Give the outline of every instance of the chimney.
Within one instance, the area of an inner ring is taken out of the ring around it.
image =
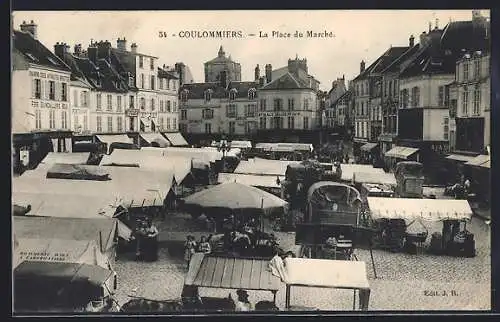
[[[76,56],[80,56],[82,53],[82,45],[80,44],[76,44],[74,47],[74,55]]]
[[[265,80],[265,78],[264,77],[260,77],[259,80],[259,85],[260,87],[264,86]]]
[[[64,61],[65,61],[65,54],[67,53],[67,49],[69,48],[66,44],[61,42],[62,43],[57,42],[54,46],[54,52],[57,57]]]
[[[137,47],[138,47],[136,43],[132,43],[131,48],[131,52],[135,54],[137,53]]]
[[[88,47],[88,57],[91,62],[96,63],[97,59],[97,47],[94,45]]]
[[[266,83],[268,83],[272,81],[272,65],[270,64],[266,64],[265,69],[265,73]]]
[[[24,20],[23,22],[20,26],[21,31],[30,33],[33,37],[35,39],[37,39],[37,26],[34,22],[32,19],[30,23],[26,23]]]
[[[360,73],[363,73],[365,70],[365,62],[363,59],[360,64]]]
[[[409,47],[413,47],[414,45],[414,37],[412,34],[409,39]]]
[[[111,52],[111,44],[107,39],[106,41],[98,43],[98,48],[97,57],[100,59],[104,59],[109,62],[110,62]]]
[[[258,81],[260,77],[260,69],[258,63],[257,66],[255,68],[255,81]]]
[[[122,39],[118,38],[117,43],[117,49],[121,50],[122,51],[126,51],[127,49],[127,42],[125,38],[125,37]]]
[[[420,36],[420,45],[422,46],[426,45],[428,39],[428,35],[424,30]]]

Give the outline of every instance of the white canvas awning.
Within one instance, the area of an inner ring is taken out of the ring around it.
[[[113,143],[123,143],[132,144],[134,143],[132,138],[130,138],[126,135],[125,134],[121,135],[97,135],[98,140],[102,142],[102,143],[106,143],[109,145]]]
[[[147,143],[151,145],[155,143],[159,145],[159,147],[166,147],[170,145],[170,143],[159,133],[141,133],[140,135]]]
[[[177,132],[164,132],[162,133],[172,146],[186,146],[190,145],[188,143],[182,135],[181,133]]]
[[[57,164],[55,163],[64,164],[78,164],[83,165],[87,164],[87,162],[90,156],[90,152],[69,153],[53,152],[49,152],[45,158],[40,163],[47,164]]]
[[[419,151],[419,149],[417,148],[413,148],[401,146],[396,146],[390,150],[385,153],[385,157],[390,157],[402,159],[406,159],[413,154]]]
[[[232,148],[238,148],[243,149],[252,148],[252,144],[251,141],[234,141],[234,140],[230,142],[231,149]]]
[[[235,148],[231,147],[226,153],[226,156],[231,157],[239,157],[239,156],[241,153],[241,149],[239,148]],[[219,152],[216,147],[203,147],[203,149],[222,154],[222,152]]]
[[[468,162],[474,159],[475,158],[474,156],[470,156],[457,154],[451,154],[447,156],[446,159],[458,161],[463,162]]]
[[[277,180],[281,182],[285,181],[285,176],[278,176],[256,175],[243,174],[231,173],[218,173],[218,183],[234,182],[256,187],[275,188],[280,188],[280,185],[278,185]]]
[[[486,168],[491,168],[491,164],[490,157],[489,155],[478,155],[478,156],[466,163],[466,165],[479,167]]]
[[[368,152],[375,148],[378,144],[379,143],[367,143],[360,147],[362,148],[359,148],[363,151],[364,151]]]
[[[266,151],[278,151],[282,152],[303,151],[312,152],[314,148],[312,144],[304,143],[259,143],[255,145],[257,149],[262,149]]]
[[[384,175],[385,171],[384,170],[380,168],[376,168],[371,165],[351,164],[341,164],[341,168],[342,172],[341,176],[341,180],[346,181],[352,181],[354,178],[354,174],[358,172],[360,173],[364,173],[377,174]]]
[[[409,221],[418,219],[435,222],[446,220],[470,220],[473,213],[471,208],[467,200],[433,199],[398,198],[367,197],[371,216],[374,219],[402,219]]]
[[[396,179],[393,173],[385,173],[365,172],[355,172],[353,178],[354,182],[359,183],[369,183],[389,185],[396,185]]]
[[[256,158],[254,159],[250,159],[247,161],[241,161],[233,173],[244,174],[263,175],[280,176],[284,176],[286,172],[287,168],[289,164],[296,164],[300,162],[294,161],[289,161],[269,160]]]

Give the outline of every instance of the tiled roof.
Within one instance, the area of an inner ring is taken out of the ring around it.
[[[448,49],[448,50],[460,52],[463,48],[471,51],[478,50],[485,50],[490,48],[490,37],[486,35],[489,34],[489,27],[479,24],[475,24],[471,21],[457,21],[455,22],[451,22],[445,27],[441,39],[441,45],[444,50]]]
[[[19,52],[23,55],[27,62],[44,66],[57,69],[63,71],[70,71],[70,68],[60,59],[46,47],[40,42],[34,38],[30,33],[14,30],[12,35],[13,41],[13,48]]]
[[[103,59],[99,59],[94,63],[85,57],[79,57],[67,54],[66,57],[72,61],[71,65],[75,67],[75,74],[78,75],[84,74],[85,78],[95,89],[108,92],[112,92],[123,93],[128,91],[127,80],[124,80],[118,73],[115,66],[113,66]]]
[[[406,60],[411,59],[412,55],[415,55],[418,51],[420,49],[420,45],[418,44],[414,46],[405,51],[405,53],[400,56],[390,64],[383,70],[382,69],[381,73],[390,72],[399,72],[400,68],[404,64]]]
[[[406,52],[410,47],[391,47],[361,73],[353,80],[359,80],[364,79],[371,74],[376,73],[380,73],[394,61]]]
[[[224,88],[217,82],[209,82],[207,83],[195,83],[185,84],[181,87],[180,92],[184,90],[188,90],[188,99],[203,99],[206,91],[210,89],[212,92],[212,98],[228,98],[231,89],[236,89],[236,98],[246,98],[248,95],[248,91],[252,88],[256,89],[258,84],[255,82],[230,82],[227,87],[228,88]]]
[[[267,90],[288,89],[306,89],[310,88],[306,82],[288,72],[287,73],[278,78],[274,80],[262,87],[261,90]]]

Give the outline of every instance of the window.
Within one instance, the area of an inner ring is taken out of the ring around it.
[[[179,131],[183,133],[186,133],[187,131],[187,124],[179,124]]]
[[[67,97],[67,84],[65,83],[61,83],[62,87],[61,88],[61,99],[62,101],[66,101],[68,100]]]
[[[169,100],[167,100],[167,109],[166,107],[167,111],[167,112],[171,112],[171,101]]]
[[[260,117],[259,123],[260,129],[266,129],[267,124],[266,119],[266,117]]]
[[[236,104],[228,104],[226,107],[226,116],[229,118],[235,118],[236,116]]]
[[[181,120],[186,120],[187,118],[187,110],[183,109],[182,111],[181,109]]]
[[[448,140],[449,138],[449,118],[445,117],[444,120],[444,127],[443,138],[444,140]]]
[[[35,125],[36,129],[40,129],[42,128],[41,119],[41,112],[38,108],[36,111],[35,109]]]
[[[85,115],[83,117],[83,130],[86,131],[88,130],[88,117],[89,116]]]
[[[361,129],[361,133],[360,137],[364,137],[364,128],[365,130],[364,125],[365,122],[361,122],[360,125]]]
[[[167,117],[167,130],[170,130],[171,128],[171,119]]]
[[[144,74],[139,75],[141,76],[141,88],[143,88],[144,90],[145,86],[145,78]]]
[[[288,129],[294,129],[295,127],[294,121],[294,117],[288,117]]]
[[[160,100],[160,104],[159,108],[160,112],[164,112],[164,101],[162,100]]]
[[[248,99],[250,100],[254,100],[256,95],[256,90],[255,88],[251,88],[250,90],[249,88],[248,95]]]
[[[211,123],[205,123],[205,133],[207,134],[211,134]]]
[[[170,89],[170,80],[168,79],[166,79],[166,89]]]
[[[266,109],[266,99],[260,99],[260,111],[265,111]]]
[[[466,88],[462,94],[462,113],[466,116],[468,112],[468,92]]]
[[[204,109],[202,113],[202,117],[205,119],[212,119],[213,117],[213,110],[211,109]]]
[[[78,131],[80,126],[79,123],[79,119],[78,115],[74,115],[73,125],[73,129],[76,131]]]
[[[237,90],[234,88],[232,88],[229,93],[229,99],[231,100],[235,100],[237,95]]]
[[[159,82],[159,89],[163,89],[163,85],[164,79],[162,78],[157,78],[159,79],[158,84]]]
[[[309,119],[308,117],[304,117],[303,120],[303,128],[305,129],[309,129]]]
[[[173,90],[176,90],[177,85],[175,84],[177,84],[175,80],[173,82]]]
[[[83,91],[81,94],[81,105],[84,107],[88,107],[88,98],[89,92],[87,91]]]
[[[41,80],[39,79],[34,79],[33,86],[33,97],[37,99],[41,99]]]
[[[67,129],[67,112],[65,111],[61,111],[61,128],[63,129]]]
[[[159,119],[159,124],[160,130],[164,130],[165,129],[164,124],[164,118],[160,116]]]
[[[209,89],[205,91],[204,96],[206,102],[207,100],[207,102],[211,100],[212,96],[212,91],[213,90]]]
[[[360,131],[359,127],[360,123],[358,122],[356,122],[355,136],[358,137],[360,137]]]
[[[419,107],[420,105],[420,91],[419,87],[413,87],[412,89],[412,93],[411,102],[413,107]]]
[[[50,110],[49,113],[49,128],[51,129],[55,129],[56,125],[55,124],[55,110]]]
[[[134,96],[132,95],[130,95],[129,100],[129,107],[130,109],[134,109],[135,106],[134,101]]]
[[[292,98],[293,99],[288,99],[288,110],[294,110],[294,99]]]
[[[107,111],[112,111],[112,95],[108,94],[107,97]]]
[[[235,123],[234,121],[230,121],[228,125],[229,125],[229,132],[230,134],[234,134],[235,132]]]
[[[480,61],[481,63],[480,59],[475,59],[474,62],[474,75],[475,79],[479,79],[481,76]]]
[[[117,96],[117,112],[122,112],[122,98],[121,96]]]
[[[153,74],[151,77],[150,86],[152,90],[155,90],[155,77]]]
[[[476,88],[474,92],[473,112],[473,115],[479,115],[480,113],[481,95],[481,93],[480,88]]]
[[[177,112],[177,103],[175,100],[173,103],[173,112]]]
[[[73,92],[73,106],[77,107],[78,105],[78,93],[75,89]]]
[[[155,104],[155,100],[153,97],[151,100],[151,111],[155,111],[155,107],[156,109]]]
[[[274,111],[281,111],[283,106],[283,100],[279,98],[275,98],[273,102],[274,102],[273,107]]]
[[[361,115],[364,116],[365,114],[365,107],[364,102],[361,102]]]
[[[99,92],[96,96],[96,108],[97,110],[101,110],[102,106],[102,96]]]
[[[55,82],[53,81],[49,81],[49,99],[51,100],[55,100]]]
[[[118,116],[117,119],[117,132],[123,132],[123,118],[120,116]]]
[[[109,132],[113,132],[113,121],[112,123],[113,119],[112,116],[108,116],[107,119],[107,131]]]
[[[177,128],[177,119],[175,118],[174,117],[172,121],[173,123],[173,129],[176,130]]]
[[[408,105],[409,101],[408,90],[406,89],[404,89],[400,91],[401,95],[401,107],[403,108],[407,108],[409,104]]]
[[[445,104],[445,87],[443,86],[439,86],[438,102],[438,106],[444,106]]]
[[[154,70],[154,58],[150,58],[150,69],[153,70]]]
[[[134,77],[130,76],[129,75],[128,82],[129,87],[134,87]]]
[[[144,60],[143,62],[144,57],[143,56],[139,56],[139,68],[143,68],[143,66]]]
[[[146,102],[144,97],[141,97],[140,100],[140,106],[141,110],[145,110],[146,106]]]
[[[309,100],[310,99],[306,98],[304,100],[304,110],[309,110]]]
[[[466,82],[468,81],[469,77],[469,62],[467,61],[466,60],[463,64],[463,81]]]
[[[255,104],[247,104],[249,105],[245,105],[245,116],[248,117],[255,117],[256,115],[257,109]]]

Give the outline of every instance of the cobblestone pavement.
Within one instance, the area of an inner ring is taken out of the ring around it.
[[[376,250],[373,251],[377,278],[375,280],[368,250],[356,250],[358,259],[366,262],[371,291],[369,310],[490,310],[490,229],[480,218],[473,218],[467,229],[475,234],[477,256],[473,258],[458,258],[446,256],[436,256],[427,254],[413,255]],[[117,300],[120,305],[128,301],[130,295],[158,300],[180,299],[184,276],[187,270],[182,260],[171,257],[166,248],[161,248],[158,262],[150,263],[127,261],[117,261],[115,268],[119,277]],[[352,310],[353,300],[353,292],[347,290],[294,287],[292,291],[291,305],[314,307],[323,310]],[[198,230],[198,226],[191,224],[187,216],[175,216],[160,225],[160,229],[168,228],[179,231]],[[230,291],[235,299],[235,291],[225,290],[200,289],[201,296],[227,296]],[[249,291],[251,301],[255,303],[261,300],[273,300],[270,292]],[[294,233],[276,233],[283,247],[294,244]],[[284,307],[285,290],[283,286],[277,297],[277,304],[280,308]],[[433,231],[441,231],[441,224],[428,225],[429,237]],[[172,233],[164,232],[162,236],[172,236]]]

